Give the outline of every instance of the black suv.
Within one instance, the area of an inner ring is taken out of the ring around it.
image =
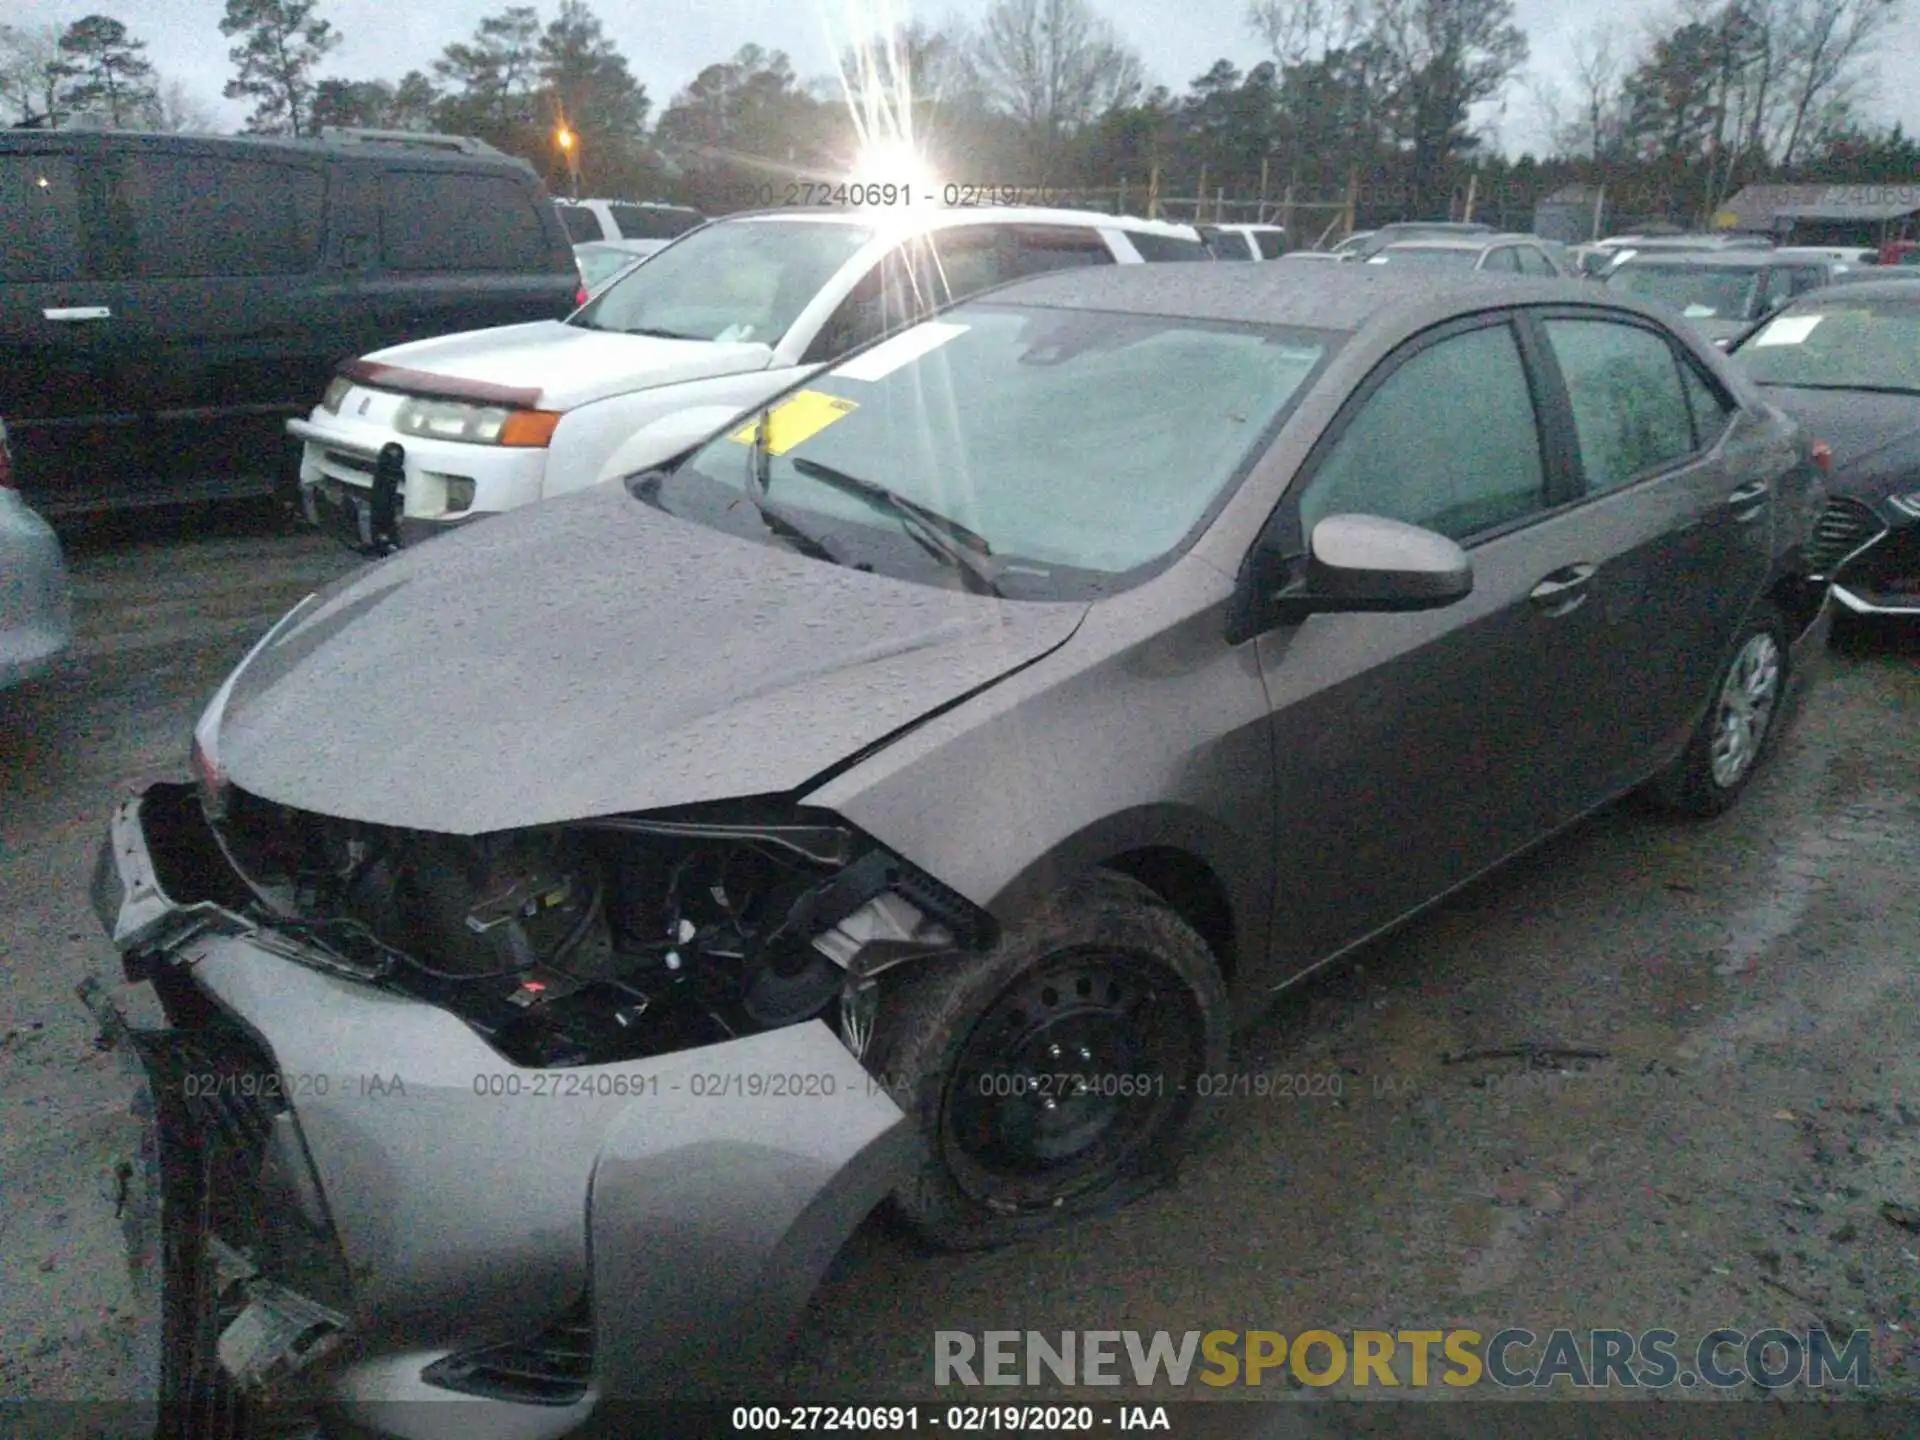
[[[330,130],[307,142],[106,132],[0,132],[0,407],[14,440],[16,483],[44,513],[57,514],[290,490],[295,478],[283,428],[286,417],[307,413],[341,361],[406,340],[567,315],[582,297],[567,233],[532,166],[464,137]]]

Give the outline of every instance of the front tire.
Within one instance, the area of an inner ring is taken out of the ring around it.
[[[1783,615],[1773,604],[1760,601],[1741,630],[1730,657],[1717,676],[1712,701],[1682,756],[1649,787],[1648,795],[1660,808],[1686,816],[1705,818],[1722,814],[1736,802],[1771,749],[1784,705],[1789,675],[1788,627]]]
[[[1125,877],[1101,872],[1054,896],[985,956],[932,959],[882,993],[870,1062],[928,1141],[919,1173],[894,1194],[895,1207],[920,1238],[943,1250],[973,1250],[1009,1243],[1072,1216],[1113,1208],[1166,1181],[1175,1167],[1194,1107],[1197,1076],[1225,1064],[1229,1026],[1227,996],[1218,965],[1199,935],[1147,888]]]

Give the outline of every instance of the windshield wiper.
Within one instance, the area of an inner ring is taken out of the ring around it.
[[[999,583],[1001,570],[986,539],[956,521],[876,483],[811,459],[795,458],[789,463],[803,475],[864,499],[896,515],[911,538],[934,555],[950,563],[976,591],[1004,599]]]
[[[1777,388],[1788,388],[1828,392],[1853,392],[1899,396],[1912,396],[1920,393],[1920,389],[1909,386],[1900,386],[1877,383],[1829,383],[1799,382],[1787,380],[1773,380],[1756,383]]]
[[[755,421],[754,436],[748,460],[748,475],[744,489],[746,497],[756,508],[768,530],[785,539],[803,554],[838,565],[847,563],[823,541],[795,522],[770,500],[767,494],[770,456],[766,441],[771,411],[763,409]]]
[[[709,337],[686,333],[664,328],[640,326],[617,329],[614,333],[618,333],[630,335],[693,341],[707,341]]]

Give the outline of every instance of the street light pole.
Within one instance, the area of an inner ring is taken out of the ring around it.
[[[576,201],[579,197],[579,179],[578,138],[562,119],[556,130],[555,140],[567,162],[571,185],[571,195]]]

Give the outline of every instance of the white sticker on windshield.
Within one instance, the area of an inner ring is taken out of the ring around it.
[[[1686,318],[1711,318],[1717,313],[1714,307],[1707,306],[1696,303],[1689,303],[1682,312]]]
[[[898,369],[951,341],[968,330],[969,326],[950,322],[928,321],[876,346],[833,370],[834,377],[866,382],[877,382]]]
[[[1825,317],[1821,315],[1783,317],[1774,321],[1753,340],[1755,347],[1786,345],[1796,345],[1804,342]]]

